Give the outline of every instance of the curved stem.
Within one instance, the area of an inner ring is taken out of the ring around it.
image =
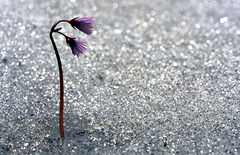
[[[58,33],[64,36],[64,37],[68,37],[66,35],[61,32],[55,32]]]
[[[59,116],[59,120],[60,136],[63,140],[64,138],[64,134],[63,117],[64,100],[64,91],[63,78],[63,74],[61,61],[58,51],[57,47],[53,38],[52,33],[53,33],[56,26],[61,22],[70,22],[67,20],[61,20],[57,22],[52,26],[50,33],[50,39],[52,43],[56,56],[58,64],[59,69],[60,85],[60,103]]]
[[[70,38],[75,39],[77,38],[67,36],[63,33],[58,31],[54,33],[58,33],[62,35],[66,38]]]

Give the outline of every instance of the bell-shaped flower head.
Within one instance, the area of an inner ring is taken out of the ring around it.
[[[73,26],[71,27],[76,28],[85,33],[89,35],[92,33],[92,29],[97,27],[92,26],[92,25],[94,22],[93,18],[95,17],[89,17],[81,18],[77,17],[73,19],[68,22]]]
[[[77,55],[78,58],[80,55],[81,54],[85,56],[86,57],[83,52],[84,51],[85,51],[87,47],[86,46],[87,42],[79,41],[74,38],[68,37],[66,37],[66,41],[67,43],[71,48],[73,55]]]

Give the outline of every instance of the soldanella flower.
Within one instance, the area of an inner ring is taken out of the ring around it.
[[[91,25],[95,22],[94,21],[93,18],[95,17],[89,17],[81,18],[77,17],[73,19],[68,22],[73,26],[71,27],[76,28],[85,33],[89,35],[92,33],[92,29],[97,27]]]
[[[58,32],[62,29],[60,28],[58,28],[53,31],[62,35],[66,38],[66,42],[69,47],[70,45],[73,55],[76,55],[78,58],[81,54],[83,55],[86,57],[88,56],[84,55],[83,51],[84,51],[88,48],[86,46],[87,42],[75,40],[77,39],[72,37],[67,36],[61,32]]]
[[[63,116],[64,100],[64,93],[63,76],[62,65],[59,53],[58,54],[58,50],[53,38],[53,32],[58,33],[62,35],[66,38],[67,45],[68,45],[71,47],[72,53],[78,57],[82,54],[86,57],[83,52],[84,51],[85,51],[87,47],[86,46],[87,42],[79,41],[72,37],[66,36],[64,33],[60,32],[61,28],[56,28],[59,23],[64,22],[70,23],[73,28],[76,28],[85,33],[89,35],[90,34],[92,33],[92,29],[97,27],[92,26],[93,22],[93,17],[90,17],[82,18],[77,17],[71,20],[61,20],[55,23],[54,24],[51,29],[50,33],[50,37],[56,56],[58,64],[59,69],[60,85],[60,96],[59,115],[59,122],[60,136],[63,140],[64,136]]]
[[[85,50],[86,50],[87,47],[86,46],[87,42],[81,41],[76,40],[75,38],[67,37],[66,36],[66,41],[69,46],[71,47],[72,51],[72,53],[78,57],[82,54],[83,55],[86,57],[83,52]]]

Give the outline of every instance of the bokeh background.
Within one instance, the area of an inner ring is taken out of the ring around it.
[[[179,1],[171,0],[155,0],[151,1],[143,0],[51,0],[47,1],[39,0],[0,0],[0,93],[0,154],[168,154],[240,154],[240,77],[240,48],[240,2],[236,0],[183,0]],[[79,58],[73,56],[63,37],[58,35],[54,35],[62,59],[65,85],[65,101],[64,118],[66,139],[62,142],[59,136],[58,118],[59,100],[59,76],[56,58],[49,37],[51,27],[55,21],[63,19],[70,19],[77,17],[94,17],[96,29],[88,36],[74,29],[66,23],[58,26],[63,27],[62,32],[79,40],[88,42],[87,59],[83,56]]]

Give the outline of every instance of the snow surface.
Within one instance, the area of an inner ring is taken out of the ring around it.
[[[171,0],[123,0],[119,1],[105,0],[51,0],[47,1],[23,0],[0,0],[0,91],[0,154],[132,154],[240,154],[240,43],[240,4],[238,0],[228,1],[220,0],[216,1],[188,0],[175,1]],[[58,26],[63,27],[62,32],[79,40],[88,42],[87,59],[83,56],[79,58],[73,56],[71,50],[66,44],[64,38],[58,34],[54,34],[63,64],[65,96],[64,122],[66,138],[62,141],[59,136],[58,115],[59,111],[59,76],[57,63],[52,45],[49,38],[49,32],[54,22],[63,19],[70,19],[77,17],[94,17],[96,29],[88,36],[74,29],[65,22]]]

